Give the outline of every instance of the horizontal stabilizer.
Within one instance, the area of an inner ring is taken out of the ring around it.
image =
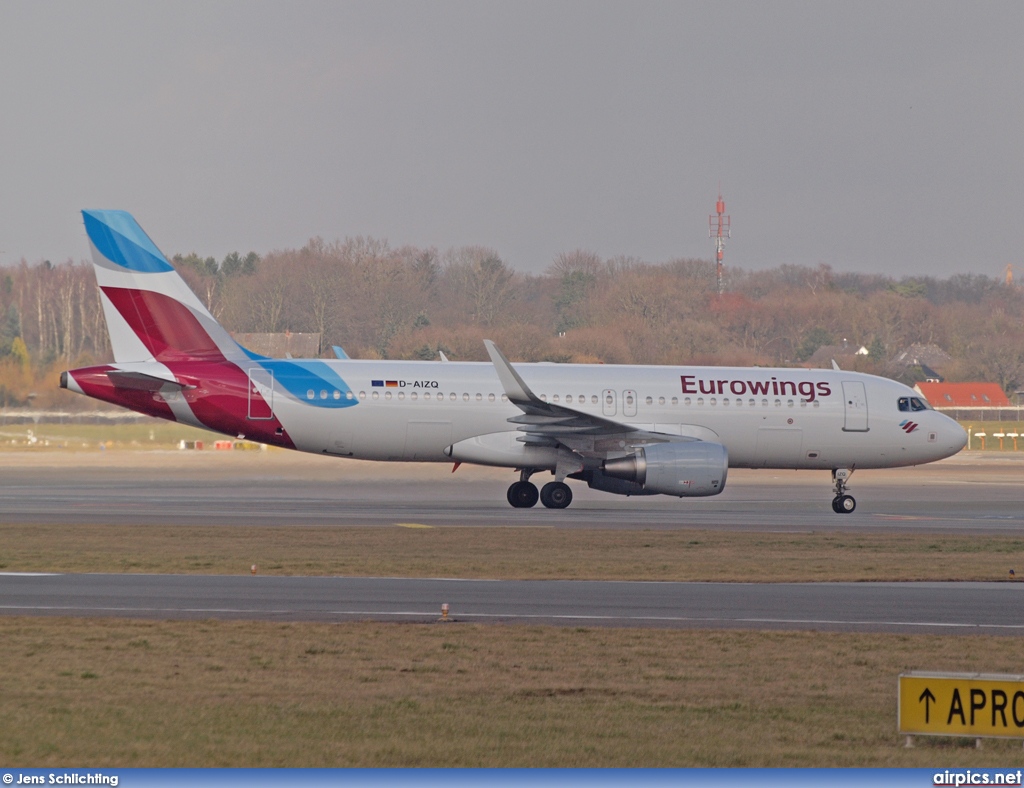
[[[179,390],[194,388],[194,386],[187,386],[180,383],[172,377],[161,377],[136,371],[116,370],[107,371],[107,376],[116,388],[150,391],[173,390]]]

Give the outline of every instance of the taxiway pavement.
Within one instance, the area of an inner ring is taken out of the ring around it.
[[[1024,634],[1024,585],[1009,583],[848,583],[774,584],[576,581],[510,581],[380,578],[141,575],[57,575],[1,574],[0,579],[0,614],[136,617],[155,619],[243,619],[305,621],[377,620],[428,623],[440,620],[442,604],[448,603],[450,622],[487,622],[692,628],[792,629],[961,634]]]

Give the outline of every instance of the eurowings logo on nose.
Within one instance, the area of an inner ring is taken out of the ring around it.
[[[919,425],[917,423],[910,420],[905,420],[898,425],[908,434],[912,433],[917,429]]]

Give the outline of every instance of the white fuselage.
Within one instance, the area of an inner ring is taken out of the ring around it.
[[[645,430],[718,442],[728,449],[729,467],[806,469],[881,468],[920,464],[956,454],[967,439],[959,424],[934,410],[900,411],[899,399],[920,396],[899,382],[860,373],[830,370],[592,365],[516,364],[516,369],[533,392],[550,403]],[[508,444],[516,450],[517,426],[507,421],[522,412],[507,399],[492,363],[464,363],[342,360],[325,362],[350,389],[351,407],[325,409],[317,405],[336,400],[333,390],[286,393],[276,386],[272,396],[273,410],[299,450],[365,459],[393,461],[451,461],[449,446],[482,436],[508,434]],[[525,460],[513,451],[506,458],[467,460],[522,468]]]

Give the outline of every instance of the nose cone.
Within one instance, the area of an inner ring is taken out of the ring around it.
[[[946,457],[954,455],[960,451],[967,445],[968,437],[967,432],[954,420],[943,415],[943,421],[940,427],[938,437],[938,442],[943,450],[942,457]]]

